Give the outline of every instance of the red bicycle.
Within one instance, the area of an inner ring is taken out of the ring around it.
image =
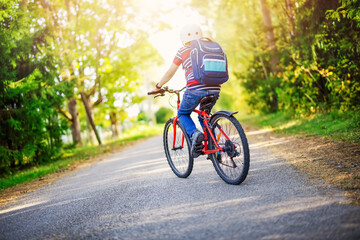
[[[200,99],[200,110],[195,109],[194,112],[200,115],[203,121],[204,129],[203,129],[205,137],[202,148],[202,154],[207,155],[212,162],[218,175],[227,183],[237,185],[243,182],[246,178],[248,173],[250,162],[250,156],[247,139],[244,131],[237,119],[233,116],[237,112],[223,111],[219,111],[213,114],[210,113],[210,107],[213,106],[217,98],[216,95],[209,95]],[[180,178],[186,178],[191,174],[194,161],[191,152],[191,142],[190,138],[176,116],[168,120],[165,125],[163,136],[163,141],[166,157],[172,171]],[[147,95],[156,94],[155,99],[156,97],[165,96],[165,92],[177,95],[177,110],[180,106],[180,92],[186,88],[179,90],[174,90],[164,87],[158,92],[149,92]]]

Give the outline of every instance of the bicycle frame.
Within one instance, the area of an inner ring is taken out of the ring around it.
[[[210,95],[200,99],[200,110],[196,109],[192,110],[198,115],[205,134],[200,138],[203,139],[201,153],[197,145],[195,147],[195,152],[189,152],[193,147],[187,133],[179,121],[178,123],[179,115],[166,122],[163,135],[165,155],[172,171],[180,178],[184,178],[188,177],[193,169],[194,159],[200,155],[211,154],[206,158],[211,160],[219,176],[227,183],[237,185],[244,181],[248,173],[250,161],[249,148],[245,133],[241,125],[233,116],[237,112],[223,111],[219,111],[211,114],[208,108],[214,104],[216,97],[215,95]],[[167,87],[162,88],[158,88],[152,92],[148,92],[148,95],[157,95],[154,97],[165,96],[165,92],[171,93],[177,95],[177,110],[180,110],[180,92],[185,89],[177,90],[172,90]],[[171,125],[173,125],[173,137],[171,137]],[[186,141],[188,146],[184,146]]]
[[[216,153],[220,152],[224,152],[224,148],[223,150],[218,144],[218,143],[220,135],[219,133],[218,139],[216,139],[211,130],[208,120],[210,117],[207,113],[206,111],[201,111],[196,109],[192,111],[200,115],[203,120],[204,128],[204,134],[205,138],[204,143],[203,154],[207,155],[208,154]],[[173,150],[177,150],[175,149],[176,135],[176,126],[178,118],[178,116],[177,115],[174,119],[173,123],[174,129],[173,146]],[[180,91],[176,91],[165,89],[165,91],[167,91],[171,93],[175,93],[177,96],[177,110],[179,110],[180,104],[180,95],[181,89]],[[216,148],[217,149],[211,150],[208,149],[208,140],[209,138],[208,133],[215,144]],[[231,140],[229,138],[219,125],[218,127],[222,135],[223,134],[227,140]],[[183,132],[182,137],[182,143],[181,148],[183,148],[184,144],[185,137]]]

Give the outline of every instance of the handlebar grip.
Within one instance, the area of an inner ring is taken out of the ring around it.
[[[159,93],[158,91],[150,91],[152,92],[148,92],[147,95],[153,95]]]
[[[165,92],[165,89],[159,89],[158,91],[154,91],[146,93],[149,95],[161,94],[162,96]]]

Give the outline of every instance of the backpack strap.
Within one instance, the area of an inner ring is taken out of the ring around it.
[[[200,41],[199,40],[213,41],[211,39],[206,37],[202,37],[202,38],[190,41],[192,42],[197,41],[198,43],[198,45],[200,45]],[[192,52],[194,48],[192,47],[191,46],[193,44],[190,44],[190,54],[191,56],[191,52]],[[183,69],[187,71],[192,71],[192,69],[186,68],[183,66]],[[194,67],[193,65],[192,67]]]
[[[200,45],[200,41],[198,40],[204,40],[202,41],[206,40],[205,41],[213,42],[213,40],[207,37],[202,37],[202,38],[195,40],[191,40],[194,41],[198,41],[199,46]],[[186,68],[183,66],[183,69],[187,71],[192,71],[192,69]],[[194,50],[193,49],[192,47],[190,51]]]

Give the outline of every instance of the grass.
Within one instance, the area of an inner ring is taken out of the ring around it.
[[[64,150],[61,159],[53,162],[44,164],[39,166],[35,166],[25,170],[21,170],[4,176],[0,179],[0,191],[7,188],[39,178],[49,174],[54,173],[62,169],[65,169],[75,163],[85,161],[92,157],[98,156],[105,153],[118,149],[135,142],[137,140],[161,134],[163,127],[162,125],[151,126],[145,126],[141,125],[134,128],[124,133],[120,139],[108,142],[100,146],[88,146],[80,148],[70,149]]]
[[[271,128],[280,133],[286,133],[296,135],[312,135],[325,137],[334,140],[341,140],[353,143],[360,143],[360,112],[343,112],[335,111],[325,114],[319,114],[306,117],[297,117],[289,114],[281,113],[277,113],[265,115],[254,115],[243,118],[239,120],[262,128]]]

